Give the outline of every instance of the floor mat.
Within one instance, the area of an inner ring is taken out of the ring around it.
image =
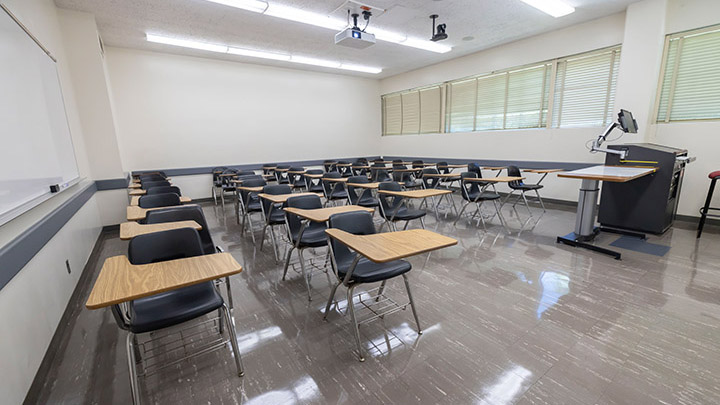
[[[651,243],[646,240],[630,236],[622,236],[610,244],[610,246],[616,247],[638,252],[663,257],[670,249],[670,247],[662,245]]]

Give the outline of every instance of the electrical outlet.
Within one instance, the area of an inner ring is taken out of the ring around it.
[[[66,259],[65,263],[68,274],[71,274],[71,269],[70,264],[68,259]]]

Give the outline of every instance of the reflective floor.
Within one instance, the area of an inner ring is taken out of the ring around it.
[[[672,247],[664,257],[623,250],[623,261],[555,243],[555,237],[572,231],[575,213],[563,207],[550,208],[542,217],[538,208],[529,223],[527,211],[504,209],[511,231],[507,233],[493,220],[486,231],[463,218],[453,227],[454,216],[426,219],[427,228],[460,240],[458,246],[413,258],[410,279],[424,334],[418,337],[410,308],[360,328],[368,359],[363,363],[357,362],[342,286],[326,323],[322,317],[330,286],[324,273],[313,275],[313,301],[308,302],[304,282],[298,273],[291,270],[287,281],[281,281],[282,266],[275,261],[269,244],[261,252],[254,247],[248,235],[241,236],[231,205],[223,211],[211,203],[203,204],[215,242],[231,253],[245,269],[232,279],[237,335],[246,371],[245,378],[236,377],[230,350],[225,348],[181,363],[141,380],[141,393],[144,403],[280,404],[305,403],[585,404],[720,403],[720,235],[710,228],[699,241],[690,226],[679,224],[661,237],[651,236],[649,242]],[[30,393],[29,402],[127,404],[131,402],[124,331],[119,330],[109,310],[90,311],[82,307],[90,289],[86,285],[80,301],[72,303],[74,311],[43,387]],[[99,261],[90,269],[96,274],[105,257],[126,253],[127,243],[112,235],[103,242]],[[393,282],[389,293],[404,299],[402,279]],[[619,236],[602,234],[597,243],[606,247]]]

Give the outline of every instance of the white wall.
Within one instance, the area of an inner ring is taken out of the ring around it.
[[[95,198],[91,198],[85,205],[0,292],[0,318],[4,322],[0,335],[0,402],[14,404],[22,402],[39,366],[102,226]],[[92,178],[85,140],[71,74],[63,42],[56,8],[52,0],[2,0],[5,4],[51,52],[58,60],[58,70],[80,173],[82,177]],[[91,180],[87,180],[81,185],[76,185],[0,227],[0,247],[5,245],[60,205],[76,191]],[[70,261],[73,272],[69,275],[65,269],[65,259]]]
[[[116,48],[107,48],[106,57],[118,128],[121,154],[125,170],[191,167],[348,157],[376,154],[378,150],[380,123],[380,101],[378,95],[378,81],[345,76]]]
[[[602,128],[582,128],[578,129],[533,129],[502,131],[485,131],[461,133],[426,135],[405,135],[381,137],[381,155],[430,157],[577,162],[603,162],[604,156],[589,154],[585,146],[586,140],[597,137]],[[380,84],[381,94],[450,80],[575,54],[619,44],[623,41],[625,14],[621,13],[596,20],[522,40],[382,80]],[[545,181],[544,196],[566,200],[577,200],[579,181],[557,178],[551,174]]]

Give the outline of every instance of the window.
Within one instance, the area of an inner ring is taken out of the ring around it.
[[[711,28],[670,35],[666,39],[665,54],[657,104],[657,122],[720,119],[720,25]]]
[[[609,48],[577,55],[452,81],[420,89],[383,95],[383,135],[449,132],[466,132],[492,130],[558,127],[602,126],[609,124],[612,120],[620,56],[620,46]]]
[[[441,89],[439,85],[430,87],[382,96],[383,122],[383,135],[415,134],[424,133],[440,133],[441,103]]]
[[[559,60],[558,59],[556,71],[552,126],[557,127],[575,127],[604,126],[613,121],[613,113],[615,94],[620,58],[620,49],[616,48]]]

